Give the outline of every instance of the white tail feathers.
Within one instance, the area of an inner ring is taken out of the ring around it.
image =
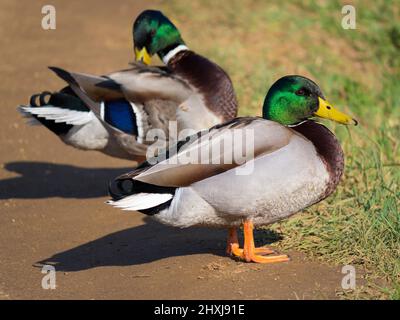
[[[106,203],[114,206],[123,210],[137,211],[151,208],[155,207],[168,201],[173,198],[173,194],[165,193],[140,193],[131,195],[120,200],[115,201],[111,200],[107,201]]]
[[[57,123],[64,123],[72,125],[82,125],[87,123],[94,119],[94,115],[93,112],[78,111],[65,108],[56,107],[51,105],[48,105],[39,107],[23,106],[19,106],[18,110],[26,116],[32,115],[54,121]]]
[[[30,113],[26,111],[24,111],[25,106],[20,105],[20,106],[17,107],[17,109],[21,114],[23,117],[27,119],[26,123],[31,126],[37,126],[42,124]]]

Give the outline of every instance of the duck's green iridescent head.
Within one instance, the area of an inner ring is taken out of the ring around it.
[[[133,27],[133,37],[136,61],[141,61],[149,65],[151,61],[151,56],[158,54],[162,58],[173,48],[184,43],[178,30],[176,27],[162,12],[154,10],[145,10],[135,20]]]
[[[357,125],[357,121],[349,116],[335,109],[331,104],[326,101],[322,92],[318,85],[311,80],[305,77],[296,75],[289,75],[281,78],[275,82],[269,90],[265,98],[263,108],[263,117],[268,120],[276,121],[284,125],[294,125],[315,116],[332,120],[344,124],[352,124]]]

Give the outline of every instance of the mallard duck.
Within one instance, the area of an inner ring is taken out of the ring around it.
[[[97,150],[112,156],[130,159],[134,156],[143,157],[146,153],[147,145],[155,141],[147,141],[146,136],[151,129],[161,129],[165,136],[158,138],[167,140],[169,136],[168,128],[170,121],[177,121],[177,129],[179,133],[186,129],[199,130],[207,128],[235,117],[237,113],[237,102],[231,80],[224,70],[216,64],[188,49],[175,25],[159,11],[146,10],[137,17],[133,26],[133,37],[136,62],[132,63],[130,68],[102,76],[94,76],[86,74],[69,72],[56,67],[49,67],[69,85],[56,93],[45,92],[31,96],[30,106],[19,106],[22,112],[38,121],[59,136],[65,143],[81,149]],[[157,54],[167,66],[163,67],[150,67],[151,57]]]
[[[288,255],[270,255],[273,251],[266,248],[255,248],[253,236],[253,227],[270,224],[288,217],[326,198],[334,191],[340,180],[344,166],[344,157],[342,149],[336,137],[325,126],[310,119],[314,116],[333,120],[343,124],[357,124],[356,120],[335,109],[325,98],[317,84],[305,77],[295,75],[282,77],[274,83],[266,95],[263,106],[263,117],[239,117],[189,137],[175,146],[175,151],[166,153],[159,159],[150,159],[143,163],[135,170],[117,178],[109,185],[112,198],[108,203],[121,209],[138,211],[153,217],[162,223],[177,227],[204,226],[225,227],[229,228],[227,252],[246,261],[265,263],[288,261]],[[231,140],[234,133],[250,132],[253,138],[247,141],[246,148],[250,146],[251,150],[243,161],[231,162],[232,154],[242,154],[244,149],[242,140]],[[244,248],[239,247],[236,228],[243,224],[244,234]],[[188,157],[197,160],[199,155],[208,162],[187,161]]]

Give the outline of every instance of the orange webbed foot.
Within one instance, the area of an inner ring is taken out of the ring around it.
[[[251,221],[245,221],[243,225],[244,229],[244,248],[242,249],[240,248],[238,243],[236,229],[232,227],[229,231],[228,244],[227,253],[237,257],[247,262],[265,263],[285,262],[291,260],[287,255],[265,256],[275,253],[275,251],[271,249],[263,247],[255,248],[254,244],[253,229],[253,225]]]

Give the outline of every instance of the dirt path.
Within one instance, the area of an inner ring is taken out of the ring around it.
[[[292,262],[273,265],[260,265],[239,263],[224,256],[225,230],[195,229],[180,230],[163,226],[138,214],[126,214],[105,205],[107,180],[132,167],[133,163],[110,158],[94,152],[77,151],[60,143],[58,138],[42,127],[28,127],[14,108],[20,103],[26,103],[30,94],[46,89],[55,90],[64,84],[46,69],[46,65],[56,65],[73,70],[100,74],[122,68],[132,59],[130,32],[132,19],[145,7],[137,1],[124,2],[115,8],[115,2],[83,1],[73,3],[54,1],[57,12],[57,30],[45,31],[41,29],[41,8],[47,1],[17,1],[7,0],[0,3],[0,37],[2,42],[0,68],[2,105],[0,109],[0,161],[2,167],[0,171],[0,299],[73,299],[136,299],[213,298],[226,299],[309,299],[334,298],[342,277],[338,269],[305,260],[302,255],[292,252]],[[57,290],[44,290],[41,286],[42,276],[40,263],[55,263]]]

